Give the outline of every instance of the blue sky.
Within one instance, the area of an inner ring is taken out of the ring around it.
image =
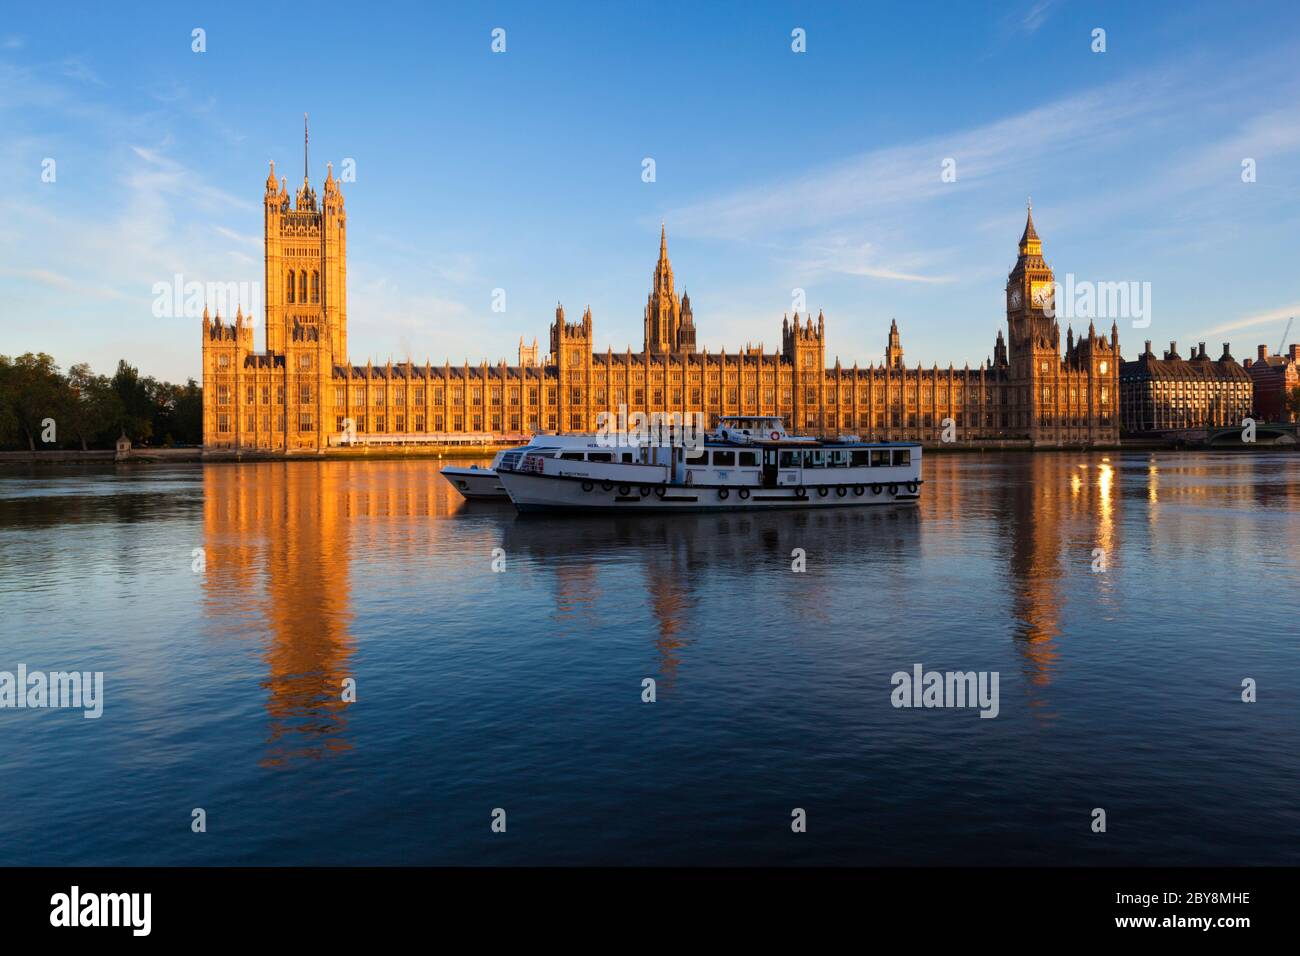
[[[898,320],[908,363],[982,362],[1004,320],[1003,290],[1031,194],[1046,257],[1062,279],[1151,282],[1151,327],[1119,330],[1125,355],[1140,352],[1142,340],[1231,342],[1237,358],[1281,341],[1288,315],[1300,315],[1300,8],[1295,4],[1021,2],[992,4],[412,4],[8,5],[0,37],[0,355],[39,349],[107,371],[123,356],[160,378],[199,374],[199,332],[194,319],[153,317],[153,285],[178,273],[199,282],[261,281],[262,188],[271,158],[293,187],[301,180],[303,111],[311,115],[311,173],[318,189],[328,161],[355,160],[357,181],[344,186],[349,218],[349,336],[353,360],[513,360],[519,336],[544,341],[557,299],[574,319],[590,304],[599,348],[638,348],[662,217],[679,288],[690,292],[701,347],[733,349],[749,341],[775,348],[796,287],[827,317],[827,362],[880,362],[891,317]],[[491,30],[506,29],[506,53],[491,52]],[[791,52],[792,29],[806,30],[807,53]],[[191,52],[193,28],[206,29],[207,52]],[[1257,181],[1242,183],[1242,159],[1256,160]],[[943,159],[956,160],[956,182],[940,181]],[[1106,52],[1091,52],[1095,27],[1106,29]],[[506,289],[506,312],[491,310],[493,289]],[[642,182],[643,158],[655,159],[656,182]],[[56,159],[57,181],[42,182],[44,159]]]

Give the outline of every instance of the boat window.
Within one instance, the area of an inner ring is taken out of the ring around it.
[[[890,464],[890,455],[889,450],[884,449],[871,450],[871,465],[874,467],[888,467]]]
[[[581,452],[563,452],[560,456],[560,460],[575,461],[584,461],[584,454]]]
[[[785,449],[780,452],[780,467],[787,468],[799,467],[800,463],[798,451]]]
[[[831,457],[831,462],[834,467],[847,467],[849,462],[849,452],[846,450],[836,450],[830,453]]]
[[[588,454],[588,461],[597,462],[613,462],[613,455],[608,452],[593,452]]]
[[[851,454],[851,464],[855,467],[868,467],[870,463],[870,452],[864,448],[860,450],[853,450]]]
[[[757,467],[757,457],[755,452],[749,451],[743,451],[739,453],[739,467]]]
[[[821,450],[805,450],[803,454],[804,456],[804,467],[816,467],[818,468],[826,466],[826,459],[825,452]]]
[[[685,449],[685,459],[688,464],[699,465],[707,464],[707,453],[705,449],[701,448]]]
[[[736,455],[735,451],[714,451],[712,462],[715,467],[734,467],[735,463]]]
[[[622,463],[632,463],[634,460],[633,454],[630,452],[623,452],[621,458]]]
[[[906,466],[910,465],[911,457],[910,449],[894,450],[894,466]]]

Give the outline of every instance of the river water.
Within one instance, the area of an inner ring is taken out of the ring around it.
[[[517,518],[510,505],[465,504],[437,474],[437,462],[377,461],[0,469],[0,670],[103,672],[102,717],[71,709],[0,709],[0,864],[807,864],[1300,864],[1300,657],[1295,596],[1300,579],[1300,457],[1288,453],[932,454],[920,505],[794,513],[618,518]],[[971,707],[895,708],[892,674],[925,669],[998,674],[997,717]],[[796,808],[806,815],[806,833],[791,830]],[[1258,700],[1241,700],[1248,679]]]

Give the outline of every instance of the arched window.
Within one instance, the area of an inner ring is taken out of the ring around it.
[[[287,303],[295,303],[295,276],[293,270],[289,270],[287,277]]]
[[[314,270],[312,273],[312,290],[311,299],[312,303],[319,303],[320,299],[320,277],[319,272]]]
[[[307,275],[305,269],[299,273],[299,301],[303,303],[307,303]]]

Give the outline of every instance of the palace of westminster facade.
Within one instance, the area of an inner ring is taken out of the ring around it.
[[[319,199],[306,177],[293,200],[272,166],[265,188],[265,351],[255,350],[251,317],[203,317],[202,348],[205,449],[321,453],[348,430],[359,443],[378,436],[414,444],[436,441],[439,435],[477,433],[520,436],[537,431],[592,431],[600,412],[703,413],[709,424],[721,414],[781,415],[793,433],[939,442],[948,418],[957,442],[1017,439],[1048,446],[1111,443],[1119,440],[1119,350],[1117,330],[1068,337],[1062,355],[1059,324],[1050,316],[1052,280],[1030,212],[1007,285],[1007,337],[999,330],[991,360],[976,368],[906,367],[897,324],[891,324],[883,364],[825,365],[825,317],[795,314],[783,321],[781,350],[699,351],[689,295],[677,296],[664,231],[644,315],[644,344],[640,352],[597,351],[590,308],[574,323],[557,307],[546,358],[521,340],[517,365],[351,364],[347,352],[346,219],[343,196],[330,168]]]

